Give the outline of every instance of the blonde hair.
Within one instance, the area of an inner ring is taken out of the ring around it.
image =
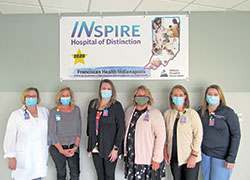
[[[21,100],[22,104],[25,104],[25,99],[27,95],[28,91],[35,91],[37,94],[37,104],[41,103],[40,102],[40,95],[38,89],[33,87],[28,87],[30,88],[25,89],[22,94],[21,96]]]
[[[220,97],[220,103],[222,103],[225,107],[226,105],[226,101],[222,90],[219,86],[214,84],[215,85],[211,85],[208,87],[207,88],[204,95],[203,99],[203,103],[201,107],[202,113],[202,115],[203,117],[208,106],[208,104],[206,100],[206,96],[208,92],[209,89],[215,89],[217,90]]]
[[[70,92],[71,101],[69,105],[72,106],[74,103],[74,95],[72,90],[68,87],[63,87],[65,88],[60,89],[56,96],[55,101],[57,105],[60,105],[61,104],[60,99],[63,92],[63,91],[67,91],[66,90]]]
[[[135,98],[138,91],[139,89],[140,91],[140,89],[145,91],[149,99],[148,104],[151,105],[154,103],[152,95],[150,91],[146,86],[142,85],[138,87],[134,92],[132,97],[132,101],[133,105],[136,105]]]
[[[175,89],[179,89],[183,91],[184,95],[186,95],[185,101],[184,104],[184,108],[189,108],[190,106],[189,96],[187,90],[181,85],[175,85],[172,89],[169,96],[169,102],[172,110],[173,108],[174,110],[175,104],[173,103],[172,96],[173,92]]]
[[[108,79],[105,79],[101,81],[99,86],[98,95],[98,99],[95,101],[94,102],[92,106],[92,108],[97,108],[95,109],[99,108],[99,107],[101,103],[102,98],[101,93],[101,88],[103,83],[108,83],[111,87],[112,91],[112,95],[109,102],[107,106],[111,106],[110,105],[115,103],[116,101],[116,92],[115,87],[112,81]]]

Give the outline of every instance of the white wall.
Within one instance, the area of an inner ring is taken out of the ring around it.
[[[250,93],[233,93],[227,92],[225,94],[228,105],[234,108],[237,113],[243,113],[243,120],[241,123],[241,127],[242,137],[239,151],[236,163],[236,166],[233,172],[232,180],[249,180],[250,178],[248,163],[250,160],[249,152],[250,146],[249,142],[250,136],[250,132],[247,128],[250,126],[250,122],[248,122],[250,115],[248,104],[250,101]],[[92,159],[87,156],[86,147],[86,126],[87,106],[89,101],[96,96],[96,93],[86,93],[77,92],[75,95],[75,104],[81,108],[83,124],[83,132],[80,149],[81,159],[80,158],[81,166],[81,180],[85,179],[90,180],[96,179],[95,170],[93,164]],[[21,92],[10,93],[8,92],[0,92],[1,101],[0,106],[0,115],[1,119],[0,134],[0,146],[3,147],[3,142],[5,130],[8,118],[11,112],[21,106],[20,102],[20,98]],[[169,107],[168,100],[169,92],[161,92],[163,93],[152,92],[155,102],[154,106],[159,108],[163,112]],[[1,179],[6,180],[10,180],[10,171],[8,168],[7,160],[3,158],[3,150],[4,149],[0,148],[0,165]],[[54,107],[54,102],[55,92],[42,92],[41,95],[41,105],[50,108]],[[202,98],[203,92],[194,92],[190,93],[191,105],[194,109],[199,105]],[[118,100],[123,103],[124,108],[128,107],[130,103],[131,94],[125,93],[118,93]],[[55,168],[50,156],[49,161],[49,169],[48,176],[44,179],[48,180],[52,180],[56,179]],[[123,172],[124,168],[124,163],[120,160],[117,165],[116,174],[116,180],[123,180],[124,178]],[[173,180],[172,179],[169,167],[167,167],[167,178],[163,179]]]

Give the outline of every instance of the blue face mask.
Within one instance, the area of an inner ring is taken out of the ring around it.
[[[206,96],[206,100],[208,103],[209,104],[213,106],[213,105],[217,105],[219,102],[219,96]]]
[[[61,103],[65,106],[69,105],[70,101],[71,103],[71,98],[69,97],[61,97],[60,100]]]
[[[25,98],[25,104],[31,107],[35,106],[37,103],[37,98]]]
[[[110,99],[112,95],[112,91],[110,90],[102,90],[101,93],[102,98],[106,100]]]
[[[176,106],[180,106],[184,104],[184,97],[173,97],[172,100],[173,102]]]

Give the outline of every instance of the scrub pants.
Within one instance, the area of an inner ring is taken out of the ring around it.
[[[202,171],[203,179],[206,180],[230,180],[230,177],[232,173],[232,169],[228,170],[226,168],[225,164],[225,160],[220,159],[211,157],[202,153]]]

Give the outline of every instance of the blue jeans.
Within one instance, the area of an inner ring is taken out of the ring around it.
[[[225,160],[220,159],[211,157],[202,153],[202,171],[203,179],[206,180],[229,180],[232,173],[232,169],[228,170],[226,168],[225,164]]]

